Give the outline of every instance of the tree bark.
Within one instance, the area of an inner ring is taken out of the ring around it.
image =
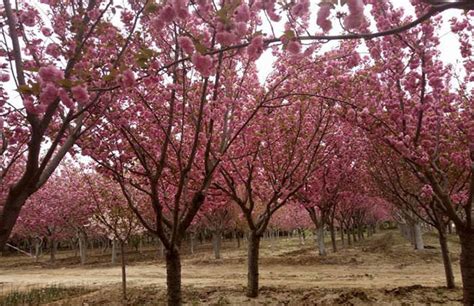
[[[40,238],[36,238],[34,239],[35,243],[35,261],[38,262],[40,257],[41,253],[42,240]]]
[[[442,224],[438,226],[437,226],[439,237],[439,241],[441,249],[446,279],[446,284],[447,288],[451,289],[455,288],[455,282],[453,270],[447,241],[446,228]]]
[[[56,258],[57,242],[55,238],[51,238],[50,243],[50,259],[51,263],[55,263]]]
[[[195,239],[195,235],[196,234],[192,233],[190,235],[190,250],[191,254],[194,254]]]
[[[424,244],[422,234],[421,226],[420,222],[417,222],[413,224],[414,238],[415,249],[418,250],[423,250],[424,248]]]
[[[127,295],[126,276],[126,258],[125,247],[125,243],[122,239],[120,242],[121,258],[121,262],[122,282],[122,295],[124,303],[125,305],[127,300]]]
[[[111,263],[114,264],[116,263],[117,253],[117,241],[118,240],[114,239],[112,241],[112,252]]]
[[[320,256],[326,256],[327,254],[325,247],[324,236],[324,226],[320,226],[317,230],[317,235],[318,251]]]
[[[258,266],[259,256],[259,249],[260,241],[261,237],[255,233],[251,233],[249,236],[248,245],[248,278],[247,293],[247,297],[254,298],[258,296],[259,290],[259,270]]]
[[[334,225],[331,225],[330,227],[330,231],[332,247],[333,252],[335,253],[337,252],[336,235],[335,229]]]
[[[474,305],[474,230],[465,230],[458,228],[461,245],[461,260],[460,258],[461,273],[463,285],[463,301],[464,305],[469,306]]]
[[[14,226],[19,216],[22,207],[26,201],[28,197],[27,192],[22,192],[17,195],[13,195],[11,190],[10,190],[0,215],[0,252],[4,250],[5,246],[8,241]]]
[[[84,233],[79,233],[78,241],[79,243],[79,250],[81,263],[82,265],[86,264],[87,260],[87,242]]]
[[[220,253],[221,249],[221,232],[219,231],[213,231],[212,235],[213,237],[213,247],[215,259],[220,259],[221,257]]]
[[[340,228],[340,233],[341,241],[342,249],[345,245],[344,230],[342,226]]]
[[[182,306],[181,281],[181,264],[179,250],[175,248],[172,249],[166,250],[166,258],[167,280],[167,286],[168,306]]]

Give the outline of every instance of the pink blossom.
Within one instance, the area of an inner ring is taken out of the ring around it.
[[[432,196],[433,195],[433,191],[431,186],[429,185],[424,185],[421,190],[421,195],[425,197],[429,197],[428,198]]]
[[[7,82],[11,79],[10,78],[9,74],[4,73],[0,73],[0,82]]]
[[[235,33],[240,37],[244,36],[247,32],[247,23],[243,22],[237,22],[235,25]]]
[[[48,105],[55,101],[56,97],[57,99],[58,90],[55,85],[54,85],[51,83],[47,83],[47,84],[42,90],[40,96],[40,100],[42,104],[44,104]]]
[[[79,85],[72,88],[71,91],[73,98],[78,102],[82,104],[84,104],[88,103],[90,98],[86,87],[83,85]]]
[[[36,113],[36,110],[33,103],[33,98],[30,96],[25,96],[23,100],[23,105],[24,105],[27,112],[32,113]]]
[[[187,7],[187,1],[183,0],[174,0],[173,5],[173,7],[177,16],[182,19],[186,19],[189,15],[189,13]]]
[[[178,38],[178,42],[181,48],[188,54],[192,54],[194,51],[195,50],[193,41],[188,37],[184,36],[182,36]]]
[[[176,16],[175,10],[170,6],[168,5],[166,6],[165,6],[161,12],[160,16],[162,20],[166,23],[173,21]]]
[[[295,17],[301,17],[307,14],[308,14],[310,7],[310,2],[307,0],[300,0],[292,7],[291,12]]]
[[[60,56],[61,54],[60,48],[57,44],[53,43],[50,43],[46,48],[46,53],[56,58]]]
[[[122,75],[122,82],[124,87],[130,87],[134,86],[135,82],[135,76],[133,72],[129,69],[128,69],[124,71]]]
[[[250,10],[247,4],[245,3],[243,3],[236,9],[235,14],[235,21],[238,22],[246,22],[250,19],[251,15],[250,14]]]
[[[51,36],[53,32],[52,31],[51,29],[46,27],[42,27],[41,30],[42,34],[47,37]]]
[[[212,67],[213,61],[211,56],[209,55],[202,55],[197,52],[193,54],[191,59],[196,68],[204,77],[209,77],[212,73]]]
[[[263,37],[260,35],[253,38],[250,44],[247,48],[247,53],[249,57],[250,60],[254,60],[258,59],[263,52],[264,48],[264,44]]]
[[[20,17],[21,22],[26,26],[31,27],[35,26],[36,22],[37,12],[31,9],[28,9],[28,10],[21,12]]]
[[[158,31],[162,30],[165,25],[164,22],[161,17],[156,17],[151,20],[151,25]]]
[[[301,51],[301,45],[298,40],[293,40],[289,42],[288,42],[286,46],[286,48],[290,53],[295,54],[295,55],[300,53]]]
[[[216,34],[216,41],[222,45],[231,45],[236,42],[236,37],[233,33],[225,31],[221,31]]]
[[[364,19],[364,15],[363,13],[364,9],[364,5],[362,1],[363,0],[348,0],[347,4],[349,9],[349,14],[344,20],[344,26],[349,29],[357,28],[358,27],[363,23]]]
[[[64,73],[55,66],[53,65],[48,65],[50,66],[41,67],[39,70],[39,75],[42,81],[45,82],[55,82],[64,78]]]
[[[317,19],[317,24],[324,32],[328,32],[332,27],[332,23],[329,19],[329,18],[331,11],[331,6],[327,4],[321,4],[318,12]]]
[[[67,92],[67,91],[62,88],[58,91],[58,95],[60,99],[66,107],[71,108],[75,107],[74,106],[74,103],[70,97],[69,96]]]

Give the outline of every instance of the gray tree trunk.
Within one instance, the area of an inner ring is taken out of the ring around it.
[[[117,241],[118,240],[114,239],[112,241],[112,253],[111,262],[112,264],[116,264],[117,260]]]
[[[324,236],[324,226],[320,226],[317,230],[317,235],[318,251],[320,256],[326,256],[327,254],[325,247]]]
[[[221,239],[222,239],[220,231],[213,231],[212,235],[213,237],[213,247],[215,259],[221,259]]]
[[[413,226],[414,238],[415,249],[418,250],[423,250],[424,248],[424,244],[422,235],[421,224],[420,222],[416,222]]]

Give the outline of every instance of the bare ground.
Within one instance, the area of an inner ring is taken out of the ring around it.
[[[421,251],[414,251],[396,232],[384,232],[325,257],[318,256],[311,238],[302,246],[297,239],[264,240],[262,247],[260,266],[260,284],[262,288],[260,298],[251,300],[245,297],[246,271],[245,244],[239,249],[232,243],[227,243],[222,251],[223,259],[214,260],[209,248],[204,246],[194,254],[185,255],[183,259],[183,275],[184,297],[189,304],[282,305],[345,304],[349,305],[370,304],[376,305],[387,303],[391,305],[430,304],[460,304],[461,290],[448,290],[444,288],[444,271],[435,235],[425,234],[425,243],[431,248]],[[53,285],[91,288],[95,290],[83,296],[57,302],[53,305],[120,305],[120,268],[103,263],[109,256],[91,257],[91,264],[82,267],[64,254],[55,267],[44,262],[36,264],[26,257],[14,257],[0,258],[0,296],[14,290]],[[131,305],[159,305],[165,302],[165,267],[162,259],[151,260],[157,251],[150,251],[149,255],[143,255],[142,260],[129,256],[133,259],[127,271]],[[459,245],[453,238],[451,242],[456,281],[460,280],[458,261]]]

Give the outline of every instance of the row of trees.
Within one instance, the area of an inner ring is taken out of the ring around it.
[[[288,4],[271,1],[224,1],[220,2],[175,0],[164,3],[134,0],[123,6],[107,1],[44,1],[40,9],[22,1],[15,8],[6,0],[2,9],[4,40],[2,47],[2,81],[8,82],[11,75],[20,96],[18,100],[2,88],[1,121],[2,133],[0,247],[5,245],[24,205],[33,194],[40,198],[29,207],[40,206],[42,189],[66,154],[89,156],[96,163],[98,173],[119,185],[110,189],[110,199],[102,200],[98,191],[89,195],[85,201],[95,203],[102,223],[127,225],[131,231],[135,224],[115,220],[107,205],[121,198],[143,227],[162,242],[166,255],[169,305],[181,305],[181,273],[180,246],[198,216],[206,214],[207,206],[237,204],[250,233],[249,250],[248,297],[258,296],[258,245],[274,214],[298,202],[321,232],[326,223],[333,227],[339,217],[346,228],[360,228],[364,217],[370,216],[373,222],[382,216],[387,200],[426,219],[436,215],[441,223],[451,219],[457,226],[462,247],[461,261],[465,305],[471,305],[474,300],[474,230],[472,222],[474,183],[474,139],[472,85],[472,11],[451,22],[453,32],[457,33],[461,47],[463,73],[459,75],[439,59],[439,30],[443,19],[430,17],[449,8],[473,9],[470,1],[431,5],[421,1],[411,1],[416,15],[409,16],[388,1],[356,0],[322,2],[316,15],[309,1],[303,0]],[[266,81],[260,84],[255,62],[265,50],[271,50],[276,62]],[[334,11],[347,31],[356,32],[343,35],[328,36]],[[345,39],[336,50],[323,52],[321,39]],[[384,172],[371,157],[380,155],[396,167]],[[318,24],[321,34],[313,35],[312,21]],[[359,214],[352,203],[364,203],[365,207]],[[112,232],[118,239],[129,230]],[[370,19],[364,15],[364,3],[370,10]],[[93,191],[95,182],[86,180]],[[368,49],[368,55],[359,51],[364,47]]]

